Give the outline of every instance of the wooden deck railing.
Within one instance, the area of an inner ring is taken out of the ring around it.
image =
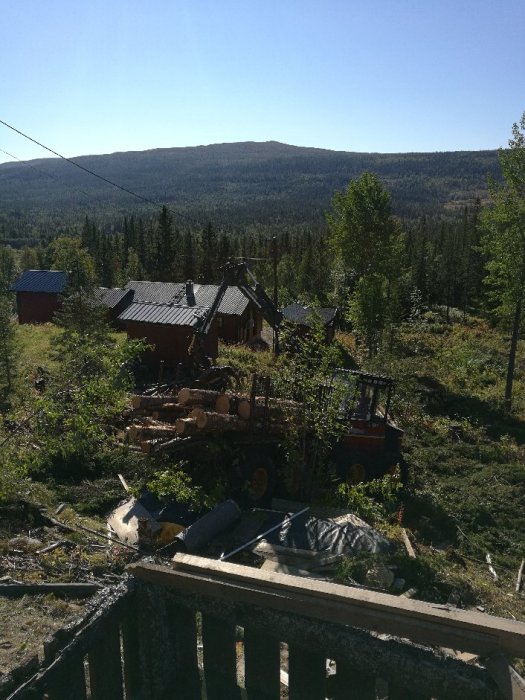
[[[525,657],[525,624],[382,594],[178,554],[173,568],[144,563],[132,564],[127,589],[123,584],[43,666],[41,670],[9,696],[12,700],[26,698],[117,700],[180,700],[277,699],[288,696],[292,700],[347,699],[430,700],[520,698],[524,690],[520,677],[509,667],[506,657]],[[442,647],[481,655],[479,663],[470,664],[442,651]]]

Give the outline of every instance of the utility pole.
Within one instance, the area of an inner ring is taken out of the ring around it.
[[[276,309],[278,309],[278,286],[277,265],[278,261],[277,256],[277,237],[273,235],[272,242],[272,251],[273,273],[273,280],[274,284],[273,293],[273,303]],[[275,355],[279,354],[279,343],[278,332],[277,328],[273,328],[273,347]]]

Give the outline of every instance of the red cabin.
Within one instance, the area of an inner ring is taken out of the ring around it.
[[[61,296],[65,291],[67,283],[67,272],[51,270],[28,270],[20,275],[11,288],[16,294],[18,319],[20,324],[37,323],[44,323],[52,321],[55,314],[61,307]]]

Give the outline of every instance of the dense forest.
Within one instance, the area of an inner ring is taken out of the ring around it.
[[[454,219],[462,209],[487,196],[487,176],[499,178],[497,151],[390,154],[337,152],[312,148],[295,147],[275,142],[262,143],[249,142],[186,148],[177,148],[77,157],[75,163],[137,194],[142,200],[60,159],[46,159],[0,165],[0,240],[19,247],[80,229],[86,216],[105,231],[121,230],[124,217],[140,218],[146,224],[155,219],[163,203],[174,213],[179,229],[199,230],[209,222],[224,232],[241,234],[253,228],[268,235],[322,228],[333,193],[366,171],[375,172],[391,193],[393,214],[413,223],[422,217]]]

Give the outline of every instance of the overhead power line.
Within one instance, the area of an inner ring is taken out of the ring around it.
[[[0,123],[6,127],[56,156],[94,177],[142,201],[157,207],[162,205],[156,202],[112,181],[85,167],[71,159],[64,156],[4,121],[0,119]],[[179,215],[175,211],[166,206],[166,209],[176,216]]]
[[[0,152],[1,152],[17,161],[21,164],[33,170],[38,173],[50,178],[58,182],[59,178],[52,174],[40,168],[38,168],[31,164],[29,161],[23,160],[1,148],[0,147]],[[93,197],[83,190],[75,187],[74,189],[89,198]]]

